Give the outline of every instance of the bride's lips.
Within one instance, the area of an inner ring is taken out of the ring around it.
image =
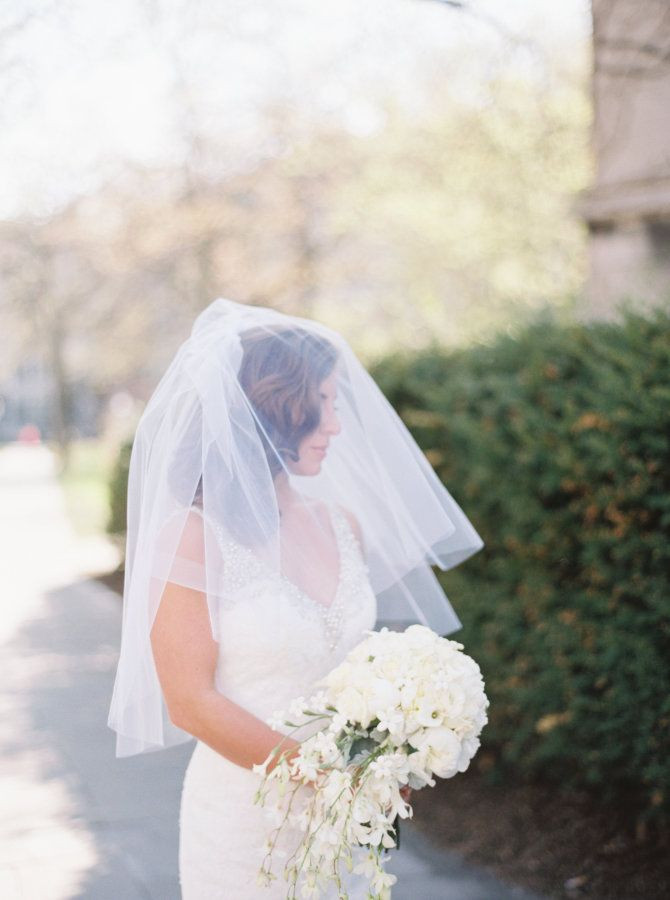
[[[314,447],[312,448],[323,456],[325,456],[327,451],[327,448],[323,447]]]

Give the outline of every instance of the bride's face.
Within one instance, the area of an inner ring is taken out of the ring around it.
[[[321,405],[321,420],[318,428],[303,438],[298,447],[299,458],[297,462],[287,462],[287,467],[294,475],[315,475],[320,472],[322,463],[328,453],[328,447],[331,437],[339,433],[341,426],[337,412],[337,387],[336,372],[335,371],[320,383],[319,390]]]

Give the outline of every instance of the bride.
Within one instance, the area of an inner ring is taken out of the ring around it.
[[[283,830],[273,852],[275,879],[268,887],[257,878],[274,825],[265,809],[252,802],[261,778],[252,767],[266,761],[278,744],[289,759],[307,733],[304,728],[294,736],[275,714],[314,692],[316,682],[341,661],[378,621],[406,624],[418,621],[445,635],[462,626],[429,566],[452,567],[482,548],[483,542],[429,465],[418,446],[343,338],[320,323],[218,298],[203,311],[154,392],[138,425],[131,457],[128,488],[128,525],[121,650],[108,722],[117,733],[116,756],[150,751],[197,739],[184,776],[179,821],[179,877],[183,900],[248,900],[286,897],[288,888],[281,871],[303,836],[296,826]],[[368,896],[361,846],[353,851],[354,870],[340,865],[341,884],[352,900]],[[296,803],[305,802],[314,785],[306,781],[297,788]]]

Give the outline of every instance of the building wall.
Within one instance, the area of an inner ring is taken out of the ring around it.
[[[593,100],[594,104],[593,145],[597,173],[592,188],[581,198],[580,209],[590,229],[590,269],[583,317],[615,318],[618,301],[634,298],[639,305],[670,304],[670,0],[593,0]]]

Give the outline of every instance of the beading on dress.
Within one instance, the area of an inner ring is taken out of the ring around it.
[[[350,603],[355,609],[364,601],[368,587],[367,581],[368,567],[364,560],[360,546],[347,518],[337,506],[331,505],[331,519],[337,543],[340,563],[336,593],[330,605],[315,601],[282,573],[271,573],[262,560],[247,547],[226,537],[219,523],[213,523],[224,557],[225,573],[224,608],[231,608],[236,605],[239,592],[255,578],[262,574],[277,575],[280,589],[285,597],[305,615],[315,617],[321,621],[329,651],[334,652],[341,640],[345,610]]]

